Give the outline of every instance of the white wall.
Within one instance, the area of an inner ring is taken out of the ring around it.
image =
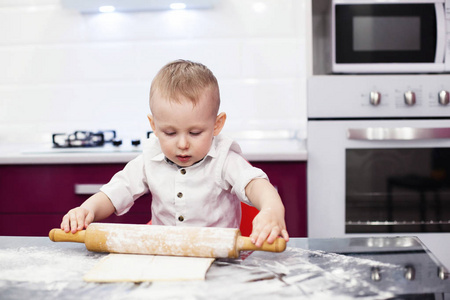
[[[167,62],[180,58],[202,62],[214,72],[220,83],[223,110],[228,114],[226,130],[251,129],[299,129],[304,136],[306,124],[306,0],[223,0],[212,10],[162,11],[132,13],[86,14],[63,9],[58,0],[0,0],[0,143],[25,141],[42,142],[50,141],[52,132],[68,132],[79,130],[117,129],[120,136],[125,137],[145,133],[149,128],[147,120],[149,86],[154,75]]]

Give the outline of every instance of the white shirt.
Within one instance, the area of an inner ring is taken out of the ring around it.
[[[180,167],[171,162],[167,161],[161,149],[158,138],[152,135],[144,144],[143,153],[127,164],[123,170],[116,173],[108,184],[104,185],[101,189],[111,200],[118,216],[127,212],[138,198],[149,191],[152,195],[152,225],[190,226],[239,228],[241,216],[240,200],[251,206],[251,204],[245,194],[245,188],[250,181],[256,178],[263,178],[267,179],[267,175],[260,169],[253,167],[242,157],[239,145],[230,138],[221,135],[215,136],[210,150],[203,160],[189,167]]]

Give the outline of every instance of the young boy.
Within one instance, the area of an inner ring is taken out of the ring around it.
[[[137,198],[149,191],[152,195],[152,224],[157,225],[214,227],[239,227],[241,218],[240,201],[256,207],[259,211],[253,222],[251,237],[256,246],[261,246],[266,239],[271,244],[280,234],[287,242],[289,238],[284,221],[284,207],[276,190],[269,182],[265,173],[261,170],[253,167],[242,157],[239,146],[232,140],[219,134],[225,124],[226,113],[218,113],[220,102],[218,82],[211,71],[202,64],[182,60],[178,60],[168,64],[161,69],[152,82],[150,93],[150,109],[152,114],[147,115],[154,133],[144,144],[143,153],[127,164],[123,170],[114,175],[110,182],[102,187],[101,191],[90,197],[80,206],[69,211],[63,218],[61,227],[65,232],[82,230],[92,222],[104,219],[113,213],[121,215],[127,212]]]

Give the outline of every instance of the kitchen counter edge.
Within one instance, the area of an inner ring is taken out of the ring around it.
[[[54,152],[48,151],[40,153],[37,151],[24,151],[21,149],[30,149],[30,146],[24,146],[10,145],[4,149],[0,150],[0,165],[25,164],[87,164],[126,163],[138,156],[140,151],[82,152]],[[267,141],[248,144],[242,142],[241,146],[244,158],[250,161],[307,161],[306,141],[302,140],[293,140],[283,143],[283,147],[277,146],[278,141]]]

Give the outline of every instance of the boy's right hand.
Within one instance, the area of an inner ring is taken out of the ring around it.
[[[77,207],[70,210],[63,218],[61,225],[61,229],[67,233],[71,231],[72,233],[76,233],[78,231],[82,230],[88,226],[89,224],[93,222],[94,218],[94,212],[90,210],[83,207]]]

